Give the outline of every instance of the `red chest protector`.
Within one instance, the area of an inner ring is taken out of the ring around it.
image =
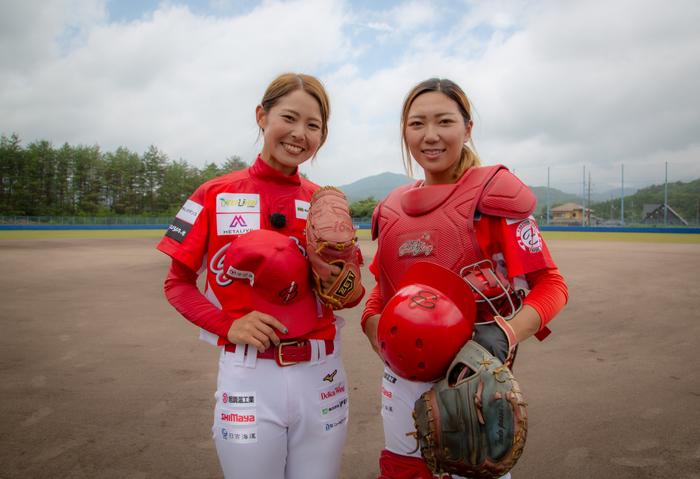
[[[503,165],[489,167],[471,168],[454,184],[419,187],[420,182],[395,189],[375,210],[372,221],[372,239],[380,238],[377,252],[383,305],[387,304],[394,295],[399,281],[410,266],[418,262],[429,262],[437,264],[458,274],[462,268],[483,259],[474,228],[474,217],[476,212],[505,218],[526,219],[534,210],[537,202],[534,194]]]

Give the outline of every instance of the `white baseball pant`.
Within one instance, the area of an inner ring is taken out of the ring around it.
[[[420,457],[420,451],[416,450],[413,454],[408,454],[416,448],[416,439],[412,436],[406,436],[407,433],[415,432],[414,420],[412,416],[415,402],[421,395],[432,387],[435,383],[416,382],[402,379],[385,366],[382,384],[382,414],[384,429],[386,449],[396,454],[407,456]],[[510,472],[500,479],[511,479]],[[452,476],[457,478],[460,476]]]
[[[312,360],[281,368],[273,359],[257,359],[257,351],[250,346],[246,355],[244,347],[238,347],[235,352],[226,352],[223,347],[220,358],[214,424],[212,430],[220,462],[226,478],[307,479],[330,479],[338,476],[347,429],[348,415],[348,390],[340,350],[340,340],[336,340],[333,354],[326,356],[323,341],[314,341]]]

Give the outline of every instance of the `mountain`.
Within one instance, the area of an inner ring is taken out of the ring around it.
[[[384,200],[391,191],[400,186],[412,183],[405,175],[387,172],[378,175],[367,177],[346,185],[337,186],[346,195],[350,204],[372,197],[378,201]],[[685,183],[681,182],[669,183],[668,188],[668,199],[669,205],[685,218],[692,219],[700,216],[700,199],[700,179]],[[664,200],[664,184],[636,190],[632,188],[625,188],[625,214],[635,214],[639,219],[644,204],[662,204]],[[586,197],[586,206],[592,208],[596,214],[603,215],[611,210],[610,198],[613,198],[613,206],[619,210],[620,204],[620,188],[597,193],[591,192],[590,199]],[[550,208],[570,202],[582,205],[581,194],[568,193],[554,188],[549,188]],[[530,187],[536,197],[537,204],[534,216],[539,217],[547,203],[547,186]]]
[[[400,186],[412,183],[414,182],[409,180],[406,175],[387,172],[380,174],[364,178],[347,185],[337,186],[346,196],[350,204],[367,198],[373,196],[375,200],[380,201],[386,198],[391,191]]]
[[[388,194],[396,188],[413,182],[404,175],[394,173],[386,172],[381,174],[361,179],[349,184],[336,187],[345,194],[350,204],[366,199],[372,196],[378,201],[385,199]],[[550,205],[560,205],[569,202],[581,204],[581,197],[574,194],[567,193],[550,187]],[[537,199],[537,214],[541,207],[547,203],[547,187],[530,187]],[[590,199],[593,200],[593,194]],[[609,200],[609,192],[607,197]]]

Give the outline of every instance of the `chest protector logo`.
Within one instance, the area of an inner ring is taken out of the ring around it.
[[[402,234],[397,237],[398,253],[398,258],[406,258],[425,257],[436,254],[438,231],[435,229],[427,231],[417,232]]]

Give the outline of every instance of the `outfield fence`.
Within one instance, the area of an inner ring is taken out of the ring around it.
[[[0,230],[103,230],[120,229],[166,229],[173,221],[175,217],[68,217],[46,216],[0,216]],[[538,220],[538,228],[543,231],[576,231],[674,233],[696,234],[700,233],[700,225],[695,221],[691,221],[688,226],[664,225],[662,220],[649,220],[643,223],[634,223],[623,226],[614,223],[605,225],[589,226],[581,226],[580,222],[567,226],[549,226],[540,223],[544,220]],[[353,223],[356,229],[371,229],[371,218],[365,218],[353,218]]]

